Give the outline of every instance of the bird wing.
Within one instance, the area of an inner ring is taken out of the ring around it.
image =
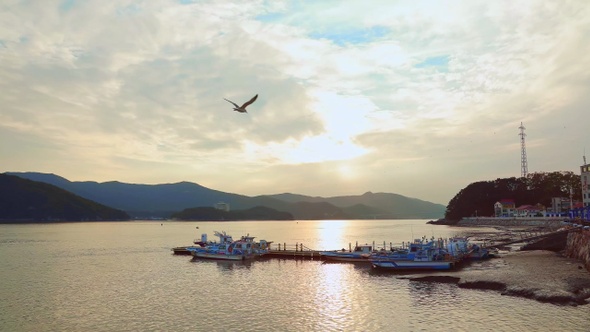
[[[229,102],[235,106],[237,108],[239,108],[239,106],[233,102],[229,100],[224,98],[224,100],[225,100]]]
[[[244,109],[249,105],[251,104],[257,99],[258,95],[255,95],[254,97],[247,102],[242,105],[242,109],[243,107]]]

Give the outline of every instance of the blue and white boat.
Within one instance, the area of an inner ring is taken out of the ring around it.
[[[464,237],[456,237],[448,239],[447,251],[457,259],[475,260],[482,259],[486,259],[495,253],[486,248],[484,248],[477,244],[469,242],[468,238]]]
[[[369,262],[368,260],[372,253],[374,253],[372,245],[356,245],[354,250],[346,251],[345,249],[336,251],[324,251],[320,252],[320,258],[329,261],[355,262]]]
[[[382,269],[403,270],[409,270],[413,269],[422,270],[447,270],[452,268],[455,264],[456,260],[445,249],[438,246],[436,242],[417,239],[412,243],[410,243],[408,249],[400,249],[392,251],[383,251],[378,253],[372,254],[369,260],[374,268]]]
[[[251,259],[262,256],[268,252],[268,242],[263,240],[259,242],[254,241],[254,237],[248,236],[243,236],[238,240],[234,241],[232,237],[224,232],[215,232],[214,235],[218,236],[220,240],[219,242],[208,243],[204,248],[194,248],[188,249],[194,257],[198,258],[220,260],[238,261]]]

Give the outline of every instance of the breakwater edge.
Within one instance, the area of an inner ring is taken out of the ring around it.
[[[555,242],[563,242],[563,256],[580,260],[587,271],[590,272],[590,227],[587,227],[590,223],[582,221],[566,221],[562,218],[464,218],[458,222],[457,226],[481,226],[504,227],[538,227],[547,231],[555,231],[561,229],[571,229],[564,241],[562,237],[549,238],[548,241],[543,242],[538,246],[530,247],[539,250],[543,249],[555,251],[556,244],[559,249],[562,243]]]

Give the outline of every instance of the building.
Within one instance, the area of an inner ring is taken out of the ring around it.
[[[540,204],[536,204],[538,205],[523,205],[516,208],[516,212],[515,216],[518,217],[545,217],[546,215],[546,210],[544,206]]]
[[[221,202],[217,202],[214,207],[219,210],[222,210],[228,212],[230,211],[230,207],[229,203]]]
[[[572,205],[572,201],[570,198],[564,197],[552,197],[551,202],[551,207],[550,212],[554,214],[559,215],[569,211],[571,209]]]
[[[502,199],[494,204],[495,217],[544,217],[548,216],[546,207],[542,204],[530,205],[522,205],[516,208],[514,200],[510,199]]]
[[[577,218],[585,220],[590,222],[590,165],[586,163],[586,159],[584,155],[584,164],[580,168],[581,172],[580,174],[582,193],[582,202],[574,205],[574,209],[570,212],[570,216],[572,219]]]
[[[511,217],[515,216],[516,212],[516,210],[514,200],[510,199],[501,199],[501,200],[495,203],[494,206],[495,217]]]

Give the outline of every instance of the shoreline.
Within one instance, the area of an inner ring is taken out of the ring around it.
[[[425,274],[411,274],[397,277],[401,279],[408,279],[413,281],[451,283],[457,284],[460,288],[496,291],[503,295],[521,297],[558,305],[585,305],[590,303],[590,274],[577,259],[568,258],[559,253],[543,250],[534,250],[530,251],[517,251],[505,253],[502,257],[479,261],[468,262],[455,271],[436,272]]]

